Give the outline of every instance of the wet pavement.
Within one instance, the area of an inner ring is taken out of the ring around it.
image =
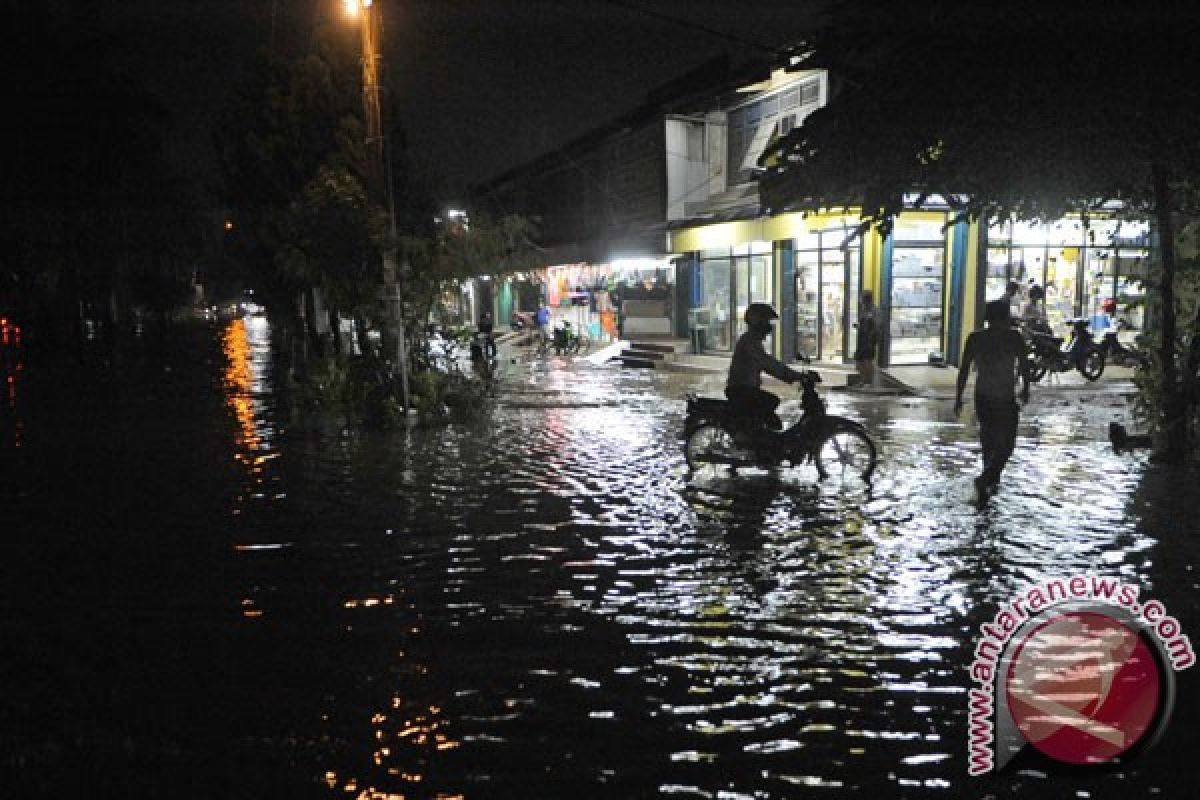
[[[1038,392],[1022,418],[1018,448],[999,493],[983,511],[969,503],[978,460],[974,426],[939,399],[866,398],[826,392],[832,410],[863,421],[880,442],[880,468],[870,489],[843,493],[818,485],[812,468],[782,475],[688,476],[681,451],[683,393],[700,385],[693,376],[505,354],[495,411],[487,421],[373,432],[289,408],[286,377],[275,367],[264,319],[193,332],[187,344],[127,355],[116,378],[26,366],[0,418],[3,452],[4,661],[0,697],[0,745],[10,796],[314,797],[777,798],[808,797],[1187,797],[1193,780],[1181,769],[1200,742],[1195,670],[1182,672],[1173,720],[1157,747],[1118,769],[1063,775],[1031,765],[986,778],[966,777],[968,667],[979,629],[1019,588],[1047,577],[1092,572],[1120,577],[1162,601],[1188,632],[1200,631],[1196,477],[1111,453],[1105,426],[1131,417],[1122,393]]]

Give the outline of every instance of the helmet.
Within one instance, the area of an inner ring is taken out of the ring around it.
[[[744,321],[747,326],[752,328],[757,327],[769,327],[770,323],[779,318],[774,308],[770,304],[757,302],[749,304],[744,313]]]

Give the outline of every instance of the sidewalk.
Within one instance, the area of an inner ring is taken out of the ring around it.
[[[853,365],[833,362],[813,362],[810,367],[821,372],[827,385],[835,390],[862,395],[904,395],[937,398],[953,398],[959,370],[953,366],[937,367],[926,365],[898,366],[880,369],[880,388],[848,386],[848,378],[857,373]],[[1132,379],[1134,372],[1131,368],[1108,366],[1099,380],[1090,382],[1077,372],[1049,374],[1033,386],[1033,391],[1058,390],[1086,390],[1125,393],[1136,391]],[[701,375],[724,375],[728,371],[730,355],[707,353],[700,355],[677,350],[661,367],[666,370]],[[974,384],[972,377],[968,382],[968,388]],[[803,365],[793,364],[797,368]]]

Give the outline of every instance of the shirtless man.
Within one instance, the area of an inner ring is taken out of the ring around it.
[[[965,387],[972,365],[976,365],[975,402],[982,449],[983,471],[975,480],[978,499],[981,503],[996,489],[1002,471],[1015,446],[1019,409],[1014,395],[1018,369],[1022,381],[1021,400],[1027,403],[1029,396],[1029,383],[1025,344],[1020,334],[1011,327],[1010,308],[1007,301],[1002,299],[987,304],[985,313],[986,329],[973,332],[968,336],[957,378],[955,408],[955,415],[961,412]]]

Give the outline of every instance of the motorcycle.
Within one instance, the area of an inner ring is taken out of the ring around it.
[[[564,320],[561,324],[553,329],[551,337],[538,343],[538,351],[540,355],[544,355],[552,349],[555,355],[574,355],[585,354],[591,349],[591,340],[585,333],[575,331],[569,320]]]
[[[1149,366],[1150,360],[1148,355],[1134,348],[1127,347],[1120,342],[1116,330],[1107,330],[1103,336],[1099,346],[1105,357],[1106,362],[1119,366],[1125,366],[1137,368],[1145,368]]]
[[[779,468],[786,464],[795,468],[811,461],[822,480],[831,477],[869,482],[877,461],[876,445],[863,425],[847,418],[827,413],[825,403],[815,390],[822,377],[815,370],[804,370],[800,382],[802,415],[790,428],[780,431],[749,427],[749,423],[735,412],[727,400],[687,395],[687,414],[684,425],[684,453],[690,471],[695,471],[705,466],[726,467],[734,472],[741,467]]]
[[[1089,382],[1101,378],[1105,365],[1105,353],[1096,343],[1088,327],[1088,321],[1084,318],[1070,319],[1071,332],[1066,342],[1047,331],[1033,329],[1028,332],[1028,356],[1030,363],[1030,381],[1038,381],[1049,372],[1060,373],[1077,369]]]

